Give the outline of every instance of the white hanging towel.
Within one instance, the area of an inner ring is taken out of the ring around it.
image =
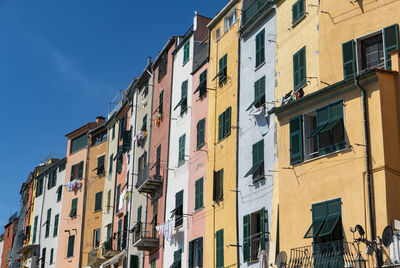
[[[259,266],[257,267],[262,268],[267,268],[267,258],[265,250],[259,250],[258,256],[259,262],[258,261]]]
[[[268,133],[269,129],[269,123],[265,116],[266,113],[264,108],[260,107],[261,108],[255,108],[253,105],[251,112],[250,110],[250,115],[254,116],[255,119],[261,135],[263,135],[263,136]]]
[[[126,194],[126,190],[124,190],[124,191],[120,197],[119,202],[118,210],[121,210],[123,207],[123,203],[125,199]]]

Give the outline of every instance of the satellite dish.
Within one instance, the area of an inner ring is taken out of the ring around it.
[[[286,267],[287,255],[285,251],[281,251],[281,253],[280,251],[276,258],[275,265],[278,267],[276,268],[281,268]]]
[[[383,245],[387,248],[389,247],[393,240],[393,231],[391,226],[386,226],[383,231],[382,236]]]

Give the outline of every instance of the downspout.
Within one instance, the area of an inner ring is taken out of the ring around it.
[[[238,198],[239,193],[238,189],[239,163],[239,132],[238,134],[239,126],[239,119],[240,97],[240,63],[241,43],[240,41],[241,39],[239,35],[238,42],[238,62],[237,77],[238,75],[237,81],[238,79],[237,88],[237,117],[236,138],[236,192],[235,190],[236,197],[236,243],[239,244],[239,209]],[[236,248],[237,250],[237,267],[240,267],[240,248],[237,244]]]
[[[364,87],[360,85],[359,80],[359,76],[355,74],[354,80],[356,87],[360,89],[361,93],[363,110],[364,135],[365,143],[366,167],[367,182],[368,198],[369,212],[369,216],[371,235],[371,240],[375,240],[376,238],[375,222],[374,215],[373,188],[370,163],[371,163],[370,148],[370,140],[369,123],[368,112],[367,114],[368,106],[368,101]],[[377,268],[381,267],[381,261],[380,257],[378,253],[376,253],[376,258]]]
[[[89,156],[90,144],[89,139],[88,144],[87,153],[86,157],[85,170],[85,177],[84,181],[85,181],[84,187],[85,187],[83,199],[83,206],[82,215],[81,230],[80,249],[81,253],[79,255],[79,267],[82,267],[82,263],[83,245],[83,240],[84,228],[86,205],[86,201],[87,189],[89,186],[87,182],[88,176],[88,170]]]

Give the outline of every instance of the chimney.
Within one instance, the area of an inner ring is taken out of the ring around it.
[[[195,12],[193,24],[193,31],[196,31],[197,29],[197,19],[198,13],[196,10]]]
[[[100,115],[96,117],[96,124],[99,125],[105,122],[105,117],[104,117]]]

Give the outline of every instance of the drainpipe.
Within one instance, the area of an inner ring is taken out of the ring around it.
[[[368,100],[366,94],[365,88],[359,84],[359,76],[355,74],[354,78],[355,86],[360,89],[362,98],[363,113],[364,133],[365,144],[366,166],[367,183],[368,193],[369,216],[371,235],[371,241],[376,239],[375,221],[374,216],[373,188],[370,163],[371,163],[370,148],[370,140],[369,123],[368,112],[367,114],[368,106]],[[382,266],[380,255],[377,251],[376,253],[376,262],[378,268]]]
[[[238,200],[239,194],[238,187],[238,183],[239,169],[238,171],[239,163],[239,159],[238,161],[239,153],[239,120],[240,98],[240,61],[241,45],[240,41],[241,39],[239,36],[238,41],[238,61],[237,74],[238,76],[237,81],[238,79],[237,88],[237,118],[236,139],[236,192],[235,190],[236,198],[236,240],[238,245],[239,243],[239,209]],[[237,267],[240,267],[240,249],[239,245],[236,246],[237,252]]]

